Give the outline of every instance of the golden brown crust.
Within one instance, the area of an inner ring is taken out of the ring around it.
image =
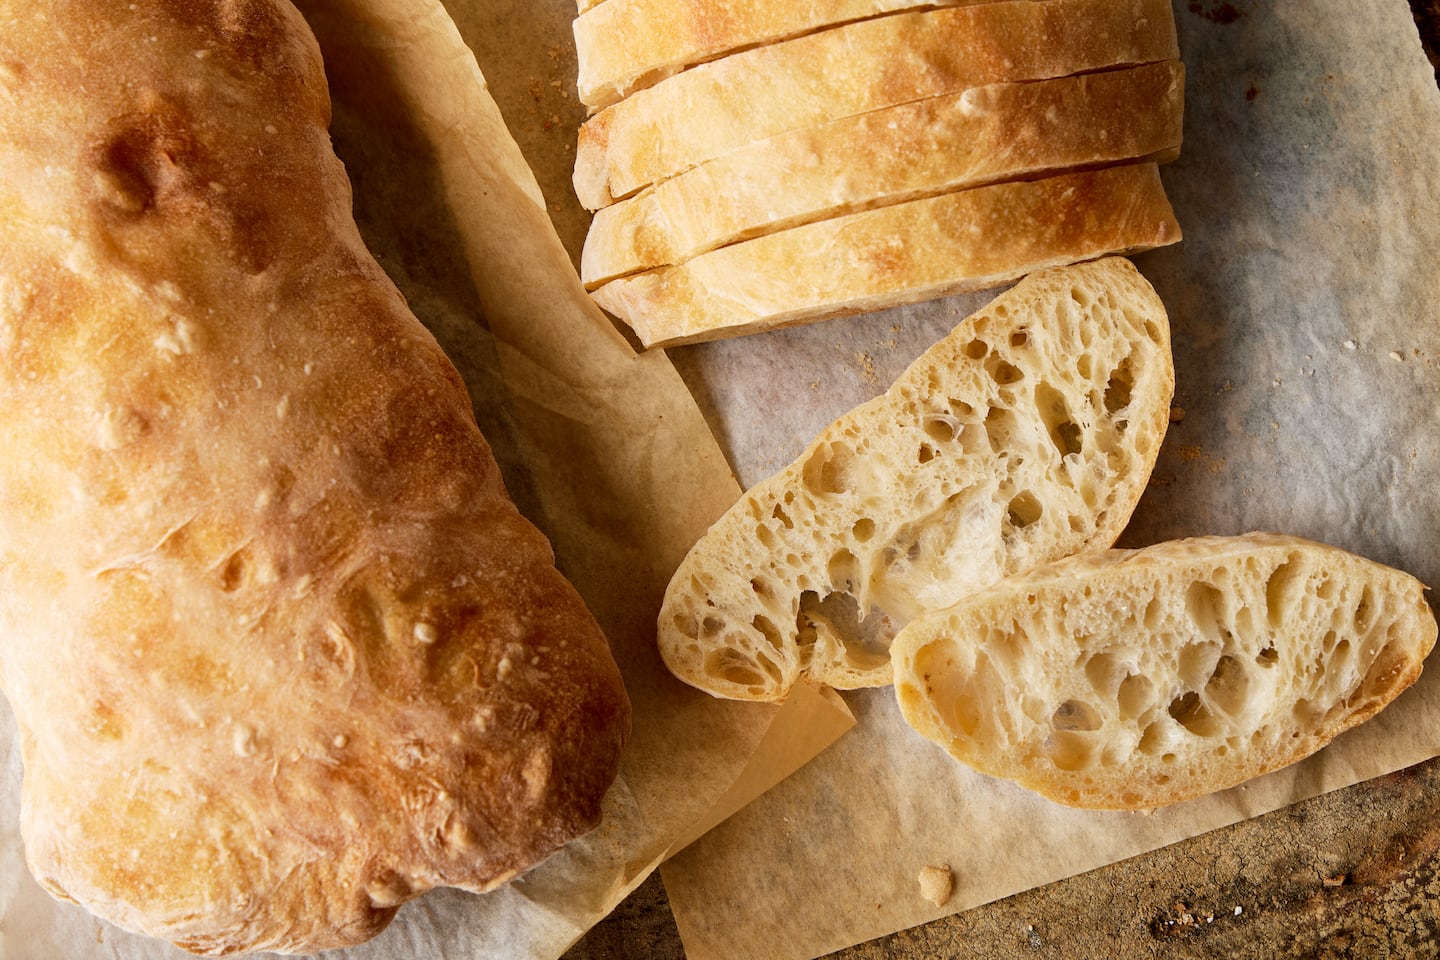
[[[587,288],[648,268],[677,264],[715,248],[817,220],[969,187],[1143,159],[1168,160],[1179,154],[1182,130],[1184,69],[1177,60],[1138,67],[1027,83],[996,84],[874,111],[761,141],[699,166],[595,213],[584,247],[580,269]]]
[[[604,107],[681,70],[733,51],[797,36],[832,25],[916,7],[975,3],[987,0],[828,0],[824,3],[775,2],[771,0],[615,0],[581,12],[574,24],[581,101],[592,108]]]
[[[1033,80],[1179,58],[1170,0],[999,0],[970,6],[894,14],[736,53],[679,73],[596,114],[579,131],[573,182],[580,202],[592,211],[694,166],[761,139],[875,109],[998,82]]]
[[[350,213],[348,183],[327,139],[329,104],[318,51],[300,15],[278,0],[108,4],[4,2],[0,17],[0,391],[0,422],[9,448],[0,469],[0,680],[19,721],[26,774],[21,822],[31,869],[46,888],[122,925],[210,954],[262,949],[303,952],[357,943],[383,928],[400,902],[438,884],[483,891],[522,871],[595,822],[629,725],[629,706],[602,634],[553,563],[548,543],[510,504],[459,377],[363,246]]]
[[[1143,250],[1180,241],[1181,234],[1153,163],[964,190],[808,224],[718,249],[676,266],[660,268],[617,279],[593,291],[596,302],[631,326],[646,347],[702,341],[898,305],[1001,284],[1041,269],[1112,254]]]

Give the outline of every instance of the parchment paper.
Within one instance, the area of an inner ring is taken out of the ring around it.
[[[1440,267],[1440,96],[1404,0],[1272,0],[1226,4],[1241,15],[1231,22],[1209,1],[1176,4],[1188,76],[1185,153],[1163,173],[1187,239],[1179,246],[1136,258],[1172,313],[1181,421],[1173,424],[1152,483],[1122,543],[1136,545],[1187,535],[1274,529],[1326,540],[1440,583],[1440,453],[1436,425],[1440,404]],[[1381,715],[1298,766],[1214,797],[1147,814],[1078,813],[964,769],[906,728],[888,690],[845,695],[859,722],[835,747],[661,868],[689,958],[808,958],[1082,871],[1432,757],[1440,750],[1440,666],[1432,663],[1420,682]],[[677,363],[715,407],[723,442],[747,486],[794,458],[814,431],[849,406],[882,390],[914,355],[987,298],[978,296],[676,352]],[[921,898],[916,876],[929,863],[954,869],[956,893],[943,910]]]
[[[690,544],[740,491],[686,388],[662,353],[637,357],[586,297],[547,215],[539,186],[509,134],[469,50],[443,8],[433,0],[305,0],[299,4],[320,39],[335,102],[334,140],[354,184],[357,219],[370,247],[460,369],[512,494],[524,512],[550,536],[561,567],[588,601],[611,641],[635,706],[634,735],[600,828],[519,880],[485,897],[438,890],[407,905],[381,937],[345,954],[354,958],[555,957],[605,914],[667,854],[740,807],[829,743],[853,722],[842,704],[817,692],[779,708],[756,710],[712,700],[668,677],[654,648],[654,622],[665,583]],[[30,880],[17,833],[19,754],[9,708],[0,706],[0,958],[183,957],[183,952],[102,924],[77,907],[56,903]]]

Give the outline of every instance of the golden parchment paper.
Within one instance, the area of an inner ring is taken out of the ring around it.
[[[1155,475],[1122,545],[1135,546],[1181,536],[1271,528],[1334,543],[1440,584],[1440,141],[1440,95],[1404,0],[1271,0],[1222,4],[1205,1],[1175,4],[1188,79],[1184,155],[1162,173],[1185,233],[1183,244],[1136,258],[1170,309],[1175,348],[1178,408]],[[966,770],[907,729],[887,689],[846,694],[858,727],[806,767],[661,868],[690,960],[742,957],[801,960],[1028,889],[1430,758],[1440,752],[1440,665],[1433,660],[1420,682],[1376,718],[1297,766],[1207,798],[1146,814],[1078,812]],[[785,464],[834,416],[883,389],[915,355],[988,297],[982,295],[679,351],[675,362],[714,408],[712,419],[746,486]],[[922,898],[916,874],[932,863],[953,868],[956,892],[942,909]]]
[[[366,242],[461,371],[513,497],[553,542],[560,567],[582,592],[610,639],[635,706],[634,733],[600,827],[513,883],[484,897],[440,889],[406,905],[388,930],[367,945],[333,955],[365,960],[502,957],[544,960],[558,956],[653,870],[660,860],[729,815],[827,745],[854,722],[842,703],[817,691],[783,706],[760,709],[712,700],[670,678],[654,649],[654,622],[666,581],[692,542],[738,495],[739,487],[689,393],[664,354],[636,355],[587,298],[546,210],[541,190],[503,120],[472,54],[444,7],[434,0],[302,0],[299,4],[321,43],[335,106],[332,135],[354,185],[356,215]],[[44,894],[27,874],[17,827],[20,764],[13,717],[0,706],[0,958],[183,958],[178,949],[118,930]]]

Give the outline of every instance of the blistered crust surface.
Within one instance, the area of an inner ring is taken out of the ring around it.
[[[628,704],[602,635],[572,588],[555,572],[548,544],[510,505],[460,379],[360,242],[350,211],[349,185],[328,143],[329,103],[318,49],[296,11],[273,0],[4,3],[0,4],[0,429],[0,682],[19,723],[25,774],[21,823],[30,869],[46,888],[119,924],[207,954],[266,949],[303,953],[356,943],[383,928],[401,902],[437,884],[484,890],[525,869],[595,822],[628,727]]]

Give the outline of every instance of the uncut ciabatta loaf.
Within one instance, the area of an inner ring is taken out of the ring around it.
[[[896,688],[903,715],[917,730],[981,772],[1012,779],[1062,804],[1105,809],[1150,809],[1219,790],[1302,759],[1380,710],[1417,679],[1438,632],[1420,583],[1405,574],[1326,545],[1273,533],[1236,537],[1209,537],[1073,558],[1006,580],[907,626],[892,645]]]
[[[1154,164],[1140,164],[962,190],[811,223],[716,249],[683,263],[618,278],[592,291],[595,302],[628,324],[646,347],[698,342],[895,306],[999,285],[1044,268],[1112,254],[1126,254],[1178,242],[1182,236]]]
[[[830,217],[985,184],[1139,160],[1168,161],[1179,154],[1182,132],[1184,71],[1178,60],[1157,64],[1029,83],[996,84],[874,111],[761,141],[696,167],[595,213],[582,253],[581,275],[588,288],[644,269],[678,264],[717,247]]]
[[[0,585],[0,686],[15,712],[24,774],[19,821],[29,867],[43,888],[121,926],[211,954],[266,950],[306,953],[358,943],[384,928],[402,902],[438,885],[485,891],[512,878],[596,823],[629,727],[629,704],[605,639],[574,589],[556,571],[548,542],[512,506],[459,376],[363,245],[351,214],[350,186],[327,136],[330,107],[319,50],[300,14],[280,0],[0,1]]]
[[[885,107],[993,83],[1044,79],[1123,66],[1179,59],[1170,0],[998,0],[960,7],[900,13],[836,27],[786,41],[746,50],[683,71],[592,116],[579,130],[573,185],[581,202],[592,211],[706,161],[770,136]]]
[[[888,391],[829,425],[793,464],[753,488],[697,542],[670,581],[657,626],[661,654],[675,676],[718,697],[779,701],[800,680],[849,689],[890,683],[889,639],[897,625],[944,606],[999,579],[1075,552],[1107,548],[1123,529],[1148,480],[1167,425],[1173,378],[1167,315],[1153,289],[1127,260],[1114,258],[1033,274],[970,317],[914,362]]]
[[[772,43],[832,25],[917,7],[960,5],[988,0],[829,0],[823,3],[776,2],[771,0],[609,0],[588,8],[582,0],[580,14],[573,24],[578,63],[578,86],[581,102],[592,108],[602,108],[691,65],[716,58],[732,51]]]

